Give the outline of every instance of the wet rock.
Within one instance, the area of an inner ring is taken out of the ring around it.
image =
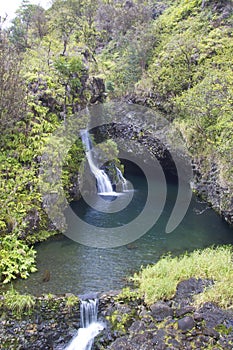
[[[156,303],[150,307],[151,313],[152,311],[152,316],[158,321],[162,321],[166,318],[173,315],[174,314],[173,309],[164,302],[158,302]]]
[[[195,323],[193,317],[189,316],[185,316],[185,317],[179,320],[178,321],[178,329],[182,330],[183,331],[187,331],[192,329],[195,325]]]
[[[50,271],[49,270],[45,270],[43,276],[42,281],[44,282],[48,282],[50,279]]]
[[[204,288],[209,286],[213,284],[214,283],[210,280],[206,280],[193,278],[190,278],[190,279],[180,282],[177,287],[176,294],[173,300],[174,300],[176,304],[180,305],[181,307],[185,307],[189,306],[193,299],[193,295],[203,292]]]
[[[220,336],[218,332],[215,330],[211,328],[204,328],[203,330],[203,334],[206,336],[212,337],[216,339],[219,339]]]
[[[181,317],[185,315],[194,311],[195,309],[195,308],[191,306],[186,306],[188,307],[182,307],[176,310],[175,315],[176,313],[176,317]]]
[[[211,303],[207,303],[197,310],[188,305],[176,308],[173,301],[169,302],[160,301],[148,308],[143,300],[118,302],[115,297],[117,293],[113,292],[109,294],[101,294],[99,302],[99,319],[105,323],[106,327],[95,339],[93,350],[105,349],[110,350],[136,350],[199,349],[203,349],[209,345],[211,348],[232,350],[233,334],[232,326],[233,322],[233,310],[223,310]],[[0,320],[0,342],[2,350],[47,350],[63,350],[76,334],[80,324],[79,303],[68,309],[64,297],[58,297],[54,295],[52,299],[43,297],[37,299],[35,309],[30,315],[23,315],[22,319],[17,319],[10,311],[0,309],[2,316]],[[110,316],[116,311],[116,315],[124,326],[123,334],[114,329],[104,316],[106,311]],[[191,286],[197,285],[198,289],[201,284],[191,280],[191,284],[183,284],[184,290],[190,292]],[[160,309],[160,321],[152,317],[153,311],[156,317]],[[177,314],[182,319],[176,320]],[[123,319],[126,314],[126,321]]]
[[[90,103],[95,104],[93,103],[100,102],[104,102],[105,99],[107,95],[105,89],[105,87],[104,80],[100,78],[95,77],[91,77],[89,80],[88,84],[89,90],[90,90],[92,95],[90,101]]]
[[[211,203],[211,205],[229,224],[233,224],[233,211],[232,192],[230,189],[230,184],[226,182],[223,183],[221,176],[221,170],[218,164],[218,161],[214,159],[205,159],[202,157],[193,159],[193,189],[199,193],[199,194],[206,202]]]

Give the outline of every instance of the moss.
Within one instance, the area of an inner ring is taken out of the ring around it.
[[[65,303],[66,307],[67,308],[69,312],[71,312],[73,307],[79,303],[79,299],[78,296],[71,294],[67,296],[66,299]]]
[[[124,334],[126,333],[129,326],[132,322],[136,314],[136,312],[137,311],[133,310],[129,313],[122,313],[118,310],[115,310],[110,316],[106,316],[106,320],[110,322],[112,329],[120,335]]]
[[[223,324],[220,324],[216,326],[215,329],[215,330],[221,334],[226,335],[227,335],[231,334],[233,330],[232,327],[227,327]]]

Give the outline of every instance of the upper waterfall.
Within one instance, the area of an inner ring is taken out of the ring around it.
[[[87,130],[82,130],[80,134],[81,136],[82,142],[85,147],[86,156],[90,167],[91,172],[92,172],[96,179],[97,190],[98,194],[105,195],[116,195],[116,193],[113,189],[113,187],[109,177],[105,171],[97,167],[94,161],[92,149],[92,145],[91,140],[89,134]],[[116,175],[119,181],[121,182],[123,191],[127,189],[127,182],[119,168],[116,167]]]
[[[90,169],[94,176],[95,176],[97,184],[97,191],[99,194],[103,194],[107,193],[108,194],[113,193],[113,188],[110,180],[107,174],[102,170],[97,167],[94,162],[92,154],[92,146],[89,134],[87,130],[82,130],[81,135],[82,142],[85,147],[85,150]]]

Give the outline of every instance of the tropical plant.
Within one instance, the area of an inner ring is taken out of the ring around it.
[[[31,272],[35,272],[37,270],[35,264],[36,251],[31,247],[30,247],[22,241],[17,238],[16,235],[7,235],[1,239],[0,246],[0,279],[4,282],[2,283],[7,283],[16,278],[16,277],[27,278]]]

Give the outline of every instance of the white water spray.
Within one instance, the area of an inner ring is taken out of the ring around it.
[[[124,177],[120,169],[116,167],[117,175],[118,179],[120,182],[121,183],[123,192],[129,191],[128,190],[128,186],[127,181]]]
[[[104,328],[103,323],[97,321],[98,307],[98,299],[90,300],[81,301],[80,310],[80,323],[81,327],[79,329],[77,334],[71,342],[64,350],[91,350],[95,336],[99,334]]]
[[[95,164],[93,160],[92,153],[91,149],[92,147],[88,131],[86,130],[82,130],[81,135],[82,143],[84,144],[87,158],[90,169],[94,176],[95,176],[97,184],[97,189],[98,193],[112,193],[113,191],[112,185],[108,176],[104,171],[98,168]]]
[[[92,146],[89,134],[87,130],[82,130],[80,134],[81,134],[81,136],[82,142],[85,147],[86,156],[90,167],[91,172],[92,172],[96,179],[97,185],[97,190],[98,194],[105,195],[111,195],[115,196],[116,194],[117,193],[113,191],[113,188],[110,180],[108,176],[105,172],[105,171],[100,169],[95,165],[92,154]],[[118,180],[121,182],[123,191],[127,190],[127,182],[125,178],[123,176],[119,168],[116,168]]]

